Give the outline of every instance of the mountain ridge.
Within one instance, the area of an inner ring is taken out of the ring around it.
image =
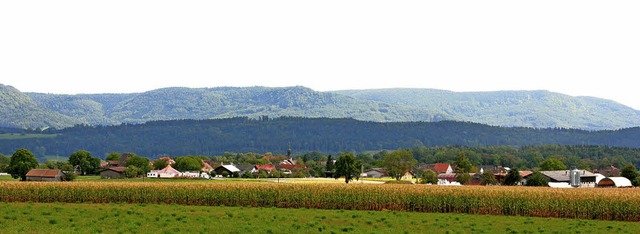
[[[123,123],[141,123],[158,120],[189,119],[213,119],[243,116],[252,118],[294,116],[304,117],[351,118],[359,120],[379,122],[405,122],[422,121],[429,122],[446,120],[465,121],[504,127],[562,128],[571,128],[591,130],[602,130],[619,129],[640,126],[640,111],[606,99],[585,96],[575,97],[543,90],[521,91],[458,92],[434,89],[401,88],[327,91],[319,92],[303,86],[281,87],[225,87],[203,88],[169,87],[137,93],[83,94],[51,94],[22,92],[10,86],[0,85],[0,127],[37,128],[47,127],[62,128],[78,125],[115,125]]]

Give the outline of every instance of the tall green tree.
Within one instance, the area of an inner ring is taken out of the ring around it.
[[[129,166],[135,166],[138,171],[139,171],[138,175],[144,175],[148,172],[150,171],[150,162],[148,158],[139,156],[134,154],[131,154],[130,158],[126,160],[126,165]]]
[[[175,158],[175,159],[176,164],[172,165],[176,170],[184,172],[189,171],[200,171],[203,167],[204,166],[201,159],[197,157],[191,156],[184,156]]]
[[[636,179],[638,176],[638,172],[636,168],[633,164],[629,163],[630,164],[627,164],[622,168],[620,172],[620,176],[624,177],[628,179],[632,182],[634,186],[638,186],[638,182]]]
[[[505,177],[503,183],[503,185],[512,186],[517,185],[522,179],[519,170],[514,168],[510,170],[509,171]]]
[[[545,171],[562,170],[566,170],[567,168],[565,164],[561,161],[555,158],[551,157],[545,160],[539,165],[541,171]]]
[[[333,160],[332,155],[328,155],[328,156],[325,168],[325,172],[331,175],[334,173],[335,167]]]
[[[116,161],[120,159],[121,155],[121,154],[116,152],[112,152],[110,153],[106,156],[105,162],[106,161]]]
[[[495,176],[492,171],[488,170],[487,170],[483,172],[481,176],[481,184],[484,185],[494,185],[498,184],[497,179],[496,181]]]
[[[8,166],[10,162],[10,157],[8,157],[0,153],[0,172],[6,172]]]
[[[456,172],[459,173],[469,173],[473,167],[472,163],[470,161],[465,155],[464,153],[461,153],[457,158],[454,164],[456,168]]]
[[[456,182],[458,182],[463,185],[468,184],[471,180],[472,179],[470,174],[468,173],[456,173]]]
[[[153,169],[156,170],[160,170],[164,168],[168,165],[168,159],[164,158],[156,160],[153,163]]]
[[[26,149],[19,149],[11,156],[10,162],[8,166],[7,171],[14,179],[18,178],[22,181],[26,181],[26,174],[32,169],[37,168],[39,164],[34,154],[30,151]]]
[[[383,164],[388,174],[395,178],[397,180],[399,180],[409,171],[417,164],[417,160],[415,160],[411,151],[404,149],[398,149],[384,156],[383,160]]]
[[[420,183],[425,184],[437,184],[438,182],[437,174],[435,171],[428,169],[422,173],[422,175],[420,179]]]
[[[90,152],[85,150],[79,150],[72,153],[69,158],[69,163],[74,166],[79,166],[80,168],[81,174],[95,174],[98,172],[100,165],[100,159],[92,156]]]
[[[343,153],[339,155],[339,156],[335,164],[335,171],[334,176],[336,179],[344,176],[345,180],[347,184],[354,178],[359,179],[360,173],[361,173],[360,162],[356,160],[353,153]]]
[[[525,185],[528,186],[548,186],[548,182],[545,177],[541,172],[537,171],[536,171],[528,178]]]

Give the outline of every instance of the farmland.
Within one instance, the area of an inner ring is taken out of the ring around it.
[[[589,220],[498,216],[386,211],[367,211],[238,207],[166,205],[152,204],[125,204],[119,203],[101,204],[79,203],[0,203],[0,233],[196,233],[404,233],[539,233],[546,232],[551,233],[559,231],[577,233],[640,233],[640,224],[633,222],[624,222]]]
[[[640,221],[640,191],[636,189],[563,189],[493,186],[484,187],[474,186],[455,187],[419,185],[343,184],[283,183],[249,183],[245,182],[209,183],[176,182],[172,183],[142,182],[133,183],[111,182],[34,183],[3,181],[0,185],[0,201],[8,202],[67,203],[122,203],[167,204],[207,206],[262,207],[381,211],[382,210],[439,213],[458,213],[492,215],[546,217],[630,221]]]

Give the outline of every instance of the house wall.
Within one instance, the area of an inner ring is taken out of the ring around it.
[[[105,170],[100,173],[101,178],[105,179],[108,178],[118,179],[121,178],[125,178],[124,174],[123,173],[119,173],[111,170]]]
[[[27,181],[45,181],[49,182],[62,181],[62,174],[59,174],[54,177],[41,177],[37,176],[29,177],[26,178]]]
[[[384,174],[377,171],[368,171],[367,173],[366,171],[367,177],[372,178],[381,178]]]

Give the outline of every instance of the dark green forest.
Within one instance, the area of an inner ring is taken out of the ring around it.
[[[591,131],[567,129],[504,128],[473,123],[448,121],[434,122],[379,123],[349,119],[313,118],[288,117],[274,118],[263,117],[256,119],[240,117],[228,119],[151,121],[145,124],[124,124],[116,126],[95,126],[81,125],[59,130],[30,131],[20,130],[16,133],[7,133],[8,129],[2,129],[5,133],[0,136],[0,152],[8,156],[18,148],[28,148],[39,158],[49,155],[67,156],[80,149],[86,150],[101,158],[112,152],[131,152],[151,158],[156,158],[162,155],[200,155],[207,156],[222,155],[226,152],[248,152],[285,154],[289,147],[299,154],[307,152],[321,152],[325,154],[334,154],[340,152],[362,152],[412,148],[417,159],[422,162],[434,162],[448,160],[458,154],[454,153],[445,157],[433,150],[443,147],[470,149],[478,154],[466,153],[476,164],[533,165],[541,158],[525,152],[541,150],[532,147],[549,147],[542,153],[542,159],[555,154],[572,160],[589,158],[598,163],[606,157],[610,161],[623,161],[638,164],[638,155],[640,128],[634,128],[611,131]],[[503,155],[499,158],[481,158],[487,155]]]

